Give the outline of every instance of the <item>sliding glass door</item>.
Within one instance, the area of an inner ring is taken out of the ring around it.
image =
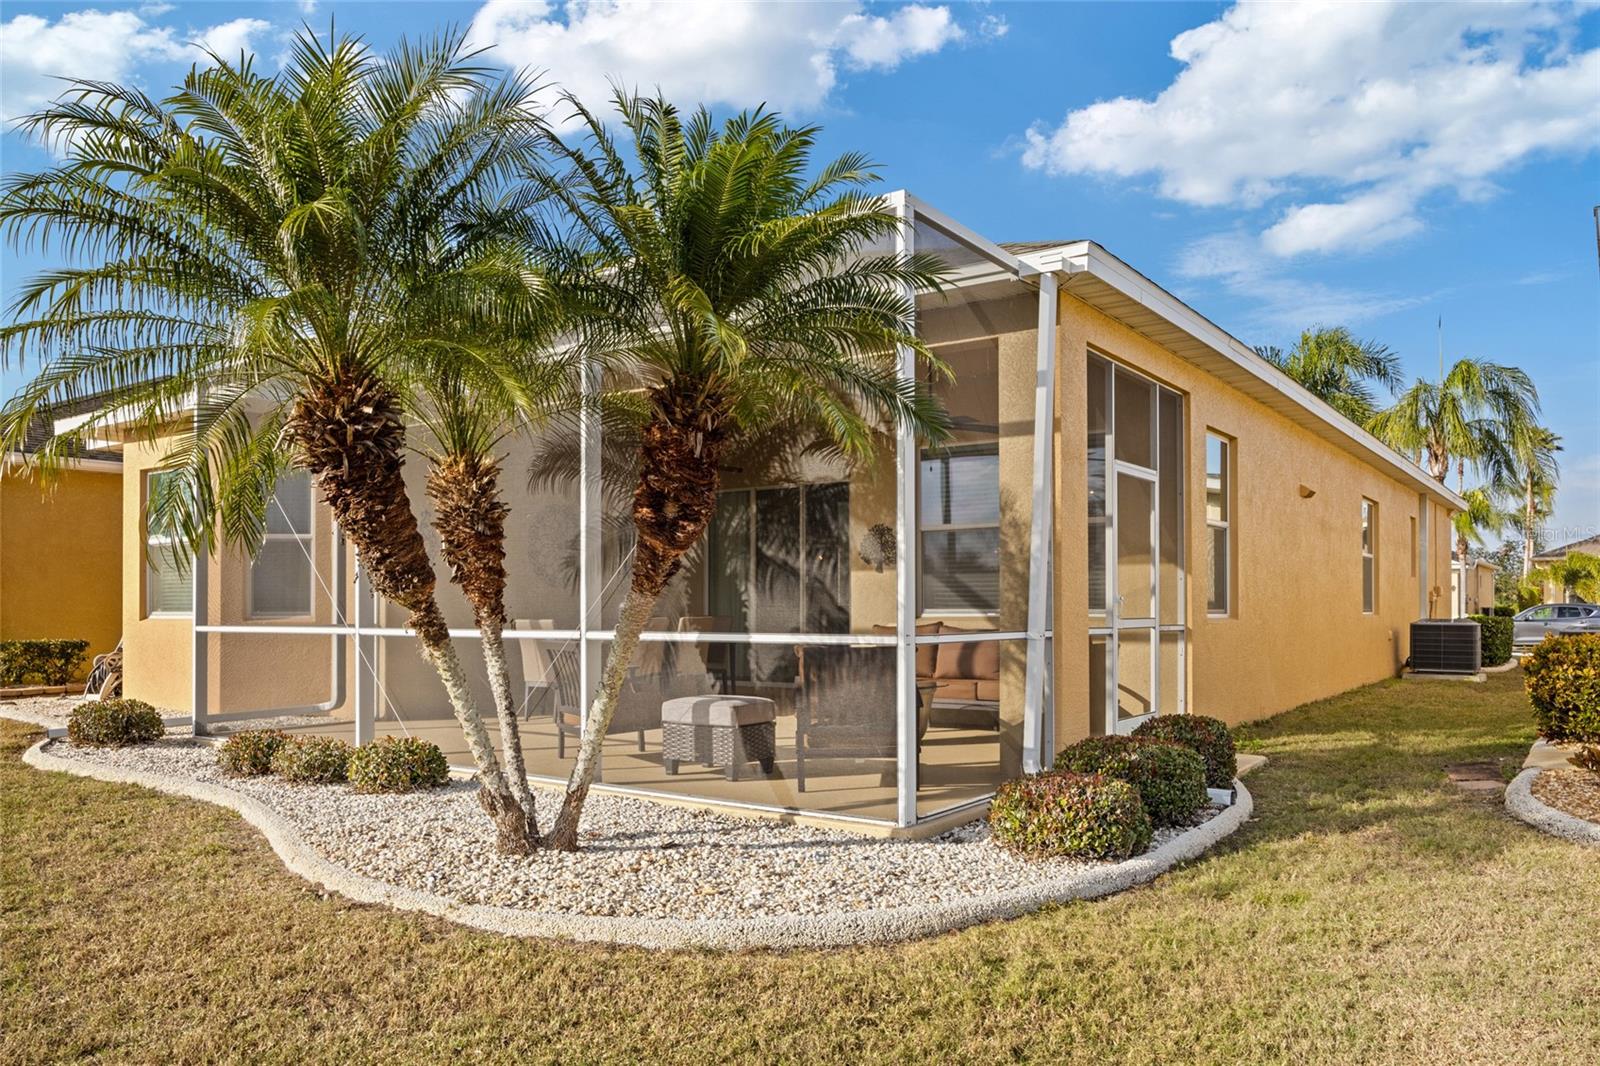
[[[1183,497],[1182,398],[1177,393],[1092,353],[1088,369],[1089,601],[1091,656],[1089,687],[1094,728],[1101,733],[1127,733],[1155,714],[1183,712],[1186,668]]]

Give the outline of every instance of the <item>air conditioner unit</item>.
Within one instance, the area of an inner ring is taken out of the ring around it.
[[[1410,652],[1411,670],[1415,673],[1475,675],[1481,670],[1481,651],[1480,628],[1478,623],[1466,620],[1417,620],[1410,625]]]

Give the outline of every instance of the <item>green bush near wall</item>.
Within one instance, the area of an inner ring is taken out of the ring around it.
[[[1540,736],[1553,742],[1600,743],[1600,634],[1550,635],[1532,650],[1525,662],[1526,684]]]
[[[84,661],[89,641],[77,639],[57,639],[53,640],[17,640],[0,642],[0,686],[8,687],[32,684],[55,686],[68,684],[78,676]]]
[[[1480,628],[1481,654],[1481,666],[1498,666],[1507,662],[1511,659],[1514,624],[1511,618],[1483,614],[1470,616],[1470,620],[1476,622]]]

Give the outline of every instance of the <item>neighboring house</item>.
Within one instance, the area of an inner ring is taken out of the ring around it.
[[[953,272],[945,292],[919,297],[919,331],[955,374],[935,385],[955,417],[956,439],[936,451],[889,440],[873,462],[852,467],[783,429],[753,435],[726,463],[721,505],[704,544],[667,591],[623,698],[605,754],[605,786],[763,810],[797,811],[900,832],[975,816],[1000,779],[1049,763],[1057,748],[1088,733],[1127,732],[1156,713],[1200,712],[1238,723],[1398,673],[1414,618],[1449,616],[1453,492],[1349,421],[1152,281],[1092,241],[997,246],[905,194],[894,194],[909,219],[908,244],[943,257]],[[195,715],[197,730],[250,711],[311,713],[303,728],[362,740],[403,731],[437,740],[460,766],[470,762],[439,685],[391,605],[374,603],[303,476],[281,484],[270,542],[254,564],[230,553],[197,569],[202,630],[186,615],[196,580],[146,558],[142,507],[161,447],[125,446],[124,547],[128,693]],[[598,672],[624,586],[630,473],[595,430],[585,450],[569,439],[507,442],[508,556],[513,685],[531,716],[523,741],[534,774],[563,778],[577,745],[570,729]],[[776,701],[776,770],[745,766],[739,776],[662,758],[661,702],[675,695],[735,691]],[[441,569],[439,594],[470,671],[482,671],[470,611]],[[405,466],[412,503],[428,526],[421,459]]]
[[[1464,562],[1456,561],[1452,568],[1452,595],[1453,617],[1466,617],[1471,615],[1485,613],[1496,604],[1495,583],[1498,567],[1484,558]]]
[[[1536,569],[1565,561],[1572,552],[1579,552],[1600,557],[1600,532],[1576,541],[1538,553],[1533,557],[1533,564]],[[1568,601],[1570,597],[1567,589],[1552,581],[1544,581],[1541,599],[1541,603],[1559,603]]]
[[[25,437],[23,452],[0,457],[0,640],[43,639],[82,639],[90,642],[85,662],[114,648],[121,633],[122,554],[120,538],[123,474],[121,455],[115,450],[92,450],[66,464],[49,490],[24,466],[28,455],[51,433],[51,418],[39,418]],[[75,408],[88,409],[101,401],[92,397]],[[55,416],[69,415],[71,410],[56,410]]]

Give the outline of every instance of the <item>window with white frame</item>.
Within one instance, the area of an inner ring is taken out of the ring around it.
[[[1376,608],[1376,597],[1377,563],[1376,556],[1378,504],[1364,497],[1361,502],[1361,544],[1363,613],[1374,613]]]
[[[191,615],[193,608],[193,574],[188,560],[172,537],[150,529],[148,521],[148,506],[163,480],[177,475],[171,472],[152,472],[146,475],[145,582],[147,616]]]
[[[920,584],[922,612],[995,612],[999,610],[1000,573],[999,521],[1000,517],[998,448],[992,445],[979,445],[928,454],[921,461]]]
[[[267,508],[265,540],[251,566],[248,613],[253,618],[309,617],[312,610],[312,498],[309,478],[303,472],[291,472],[280,478]]]
[[[1231,610],[1233,577],[1231,563],[1231,538],[1232,490],[1230,465],[1232,441],[1218,434],[1207,433],[1205,478],[1206,496],[1207,543],[1206,549],[1210,587],[1207,611],[1213,615],[1228,615]]]

